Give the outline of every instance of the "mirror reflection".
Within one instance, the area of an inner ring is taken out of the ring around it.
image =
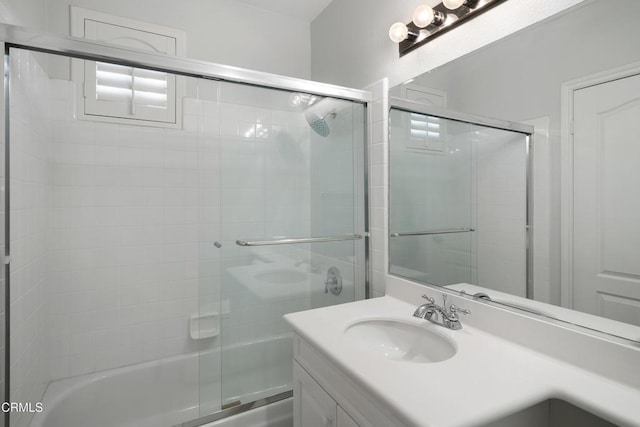
[[[635,17],[640,16],[640,2],[629,0],[588,0],[562,13],[391,89],[390,96],[401,98],[390,111],[390,273],[433,285],[447,286],[477,297],[574,323],[631,340],[640,341],[640,221],[640,167],[640,145],[637,140],[640,130],[640,52],[632,41],[640,39],[640,28]],[[501,129],[493,124],[512,122],[532,126],[529,189],[527,185],[527,133]],[[527,253],[527,196],[532,202],[529,207],[529,257]]]
[[[423,282],[444,286],[460,283],[486,284],[494,289],[527,297],[526,256],[527,133],[489,127],[485,125],[392,108],[390,115],[390,180],[393,190],[390,194],[390,234],[391,272]],[[407,110],[420,108],[415,104],[406,104]]]

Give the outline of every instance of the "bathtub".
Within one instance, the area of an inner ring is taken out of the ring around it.
[[[217,409],[220,403],[220,375],[210,376],[205,388],[200,383],[200,354],[192,353],[52,382],[48,387],[43,398],[44,411],[33,416],[30,427],[147,427],[171,427],[200,417],[200,393],[202,389],[210,399],[214,396],[211,406]],[[283,427],[292,425],[292,403],[290,398],[212,423],[206,426],[225,427],[245,426],[258,427]],[[223,350],[223,357],[238,358],[237,353],[253,355],[265,353],[265,348],[278,348],[285,352],[292,348],[290,335],[248,343],[243,343]],[[250,393],[233,395],[232,399],[245,403],[291,388],[288,378],[286,383],[257,392],[252,389]],[[290,369],[292,359],[279,357],[277,365],[280,370]],[[215,357],[220,355],[208,353],[203,356]],[[242,390],[241,384],[234,387]]]

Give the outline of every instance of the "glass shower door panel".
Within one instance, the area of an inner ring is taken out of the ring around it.
[[[526,193],[527,147],[525,134],[455,120],[392,109],[390,117],[390,196],[390,271],[395,274],[428,283],[444,286],[460,283],[470,283],[522,296],[526,296]]]
[[[477,276],[475,284],[491,289],[523,297],[531,297],[527,291],[527,136],[521,133],[484,127],[477,131],[477,161],[476,198],[477,212],[476,220],[477,228]]]
[[[220,366],[216,322],[219,317],[219,283],[216,248],[212,244],[219,233],[219,136],[217,114],[218,82],[167,73],[165,77],[178,83],[175,100],[179,120],[172,127],[148,122],[81,119],[77,114],[84,101],[81,81],[51,78],[42,65],[61,62],[79,69],[95,67],[93,62],[11,48],[9,81],[11,96],[9,116],[10,176],[5,177],[11,199],[10,210],[3,215],[11,221],[11,317],[10,396],[17,402],[54,402],[64,398],[83,409],[67,415],[68,425],[83,425],[87,414],[96,414],[96,421],[112,425],[174,425],[220,409]],[[11,414],[11,426],[52,425],[60,407],[46,404],[43,413]],[[125,406],[137,395],[149,397],[144,404]],[[106,74],[99,78],[116,83],[120,77]],[[87,387],[97,387],[101,393],[86,393]],[[101,412],[107,406],[121,409]],[[111,380],[116,387],[102,386]]]
[[[474,224],[475,211],[474,174],[475,127],[470,124],[392,109],[390,119],[391,144],[390,149],[390,182],[392,190],[390,204],[390,267],[392,273],[429,283],[440,285],[474,281]]]
[[[218,241],[220,233],[220,176],[219,172],[220,156],[220,123],[218,103],[219,82],[201,79],[188,79],[187,84],[189,96],[183,100],[185,127],[192,130],[192,135],[198,142],[197,177],[191,177],[197,183],[197,208],[194,214],[197,219],[198,247],[198,313],[190,318],[189,331],[191,338],[197,340],[199,353],[198,387],[199,405],[199,416],[205,416],[220,411],[222,405],[221,388],[221,340],[220,336],[221,306],[220,250]],[[188,179],[187,175],[181,179]]]
[[[223,409],[292,390],[292,333],[282,317],[286,313],[354,300],[356,277],[363,268],[359,256],[364,242],[351,240],[317,243],[282,244],[282,239],[303,239],[332,236],[352,236],[362,226],[356,204],[359,196],[356,184],[357,155],[362,152],[363,107],[345,101],[231,83],[221,83],[219,103],[221,126],[221,259],[221,325],[222,403]],[[337,295],[325,291],[326,276],[330,267],[336,267],[342,275],[342,291]]]

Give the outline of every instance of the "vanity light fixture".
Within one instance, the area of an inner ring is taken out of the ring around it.
[[[401,22],[397,22],[390,26],[389,32],[389,36],[392,41],[399,43],[406,39],[409,35],[408,27],[403,23]],[[414,37],[418,35],[414,33]]]
[[[399,53],[401,57],[437,37],[507,0],[441,0],[443,1],[434,7],[424,4],[417,7],[414,12],[410,23],[396,22],[389,28],[389,36],[391,40],[399,44]]]
[[[435,10],[427,5],[419,5],[415,10],[413,14],[413,24],[419,28],[423,28],[429,25],[439,26],[443,24],[445,20],[446,16],[444,13]]]
[[[442,3],[447,9],[451,10],[455,10],[464,5],[465,6],[469,8],[472,8],[476,6],[478,2],[478,0],[443,0]]]

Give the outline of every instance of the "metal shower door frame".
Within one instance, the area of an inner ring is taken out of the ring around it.
[[[5,331],[4,401],[10,401],[10,231],[10,155],[10,49],[14,48],[70,58],[104,62],[159,71],[181,76],[228,82],[266,88],[284,90],[340,99],[363,105],[364,109],[362,141],[362,157],[354,160],[356,173],[363,172],[361,177],[354,177],[357,185],[355,203],[364,204],[362,209],[357,209],[356,236],[362,236],[364,241],[363,260],[363,272],[356,271],[356,277],[363,277],[364,289],[359,293],[368,298],[370,294],[370,279],[368,204],[368,145],[367,112],[372,100],[371,92],[263,72],[190,59],[157,54],[109,45],[93,41],[30,31],[13,25],[0,24],[0,43],[4,53],[2,67],[4,78],[2,89],[2,117],[0,121],[0,134],[4,135],[5,162],[4,167],[4,210],[5,214],[4,229],[4,245]],[[288,391],[273,396],[224,410],[184,423],[183,427],[196,427],[264,405],[291,397],[293,391]],[[10,413],[6,412],[4,416],[5,427],[9,427]]]

